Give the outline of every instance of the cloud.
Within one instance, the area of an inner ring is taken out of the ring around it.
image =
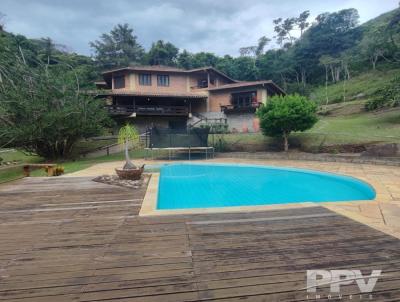
[[[50,37],[58,43],[63,44],[79,53],[90,54],[89,42],[98,38],[102,33],[110,31],[112,27],[119,23],[129,23],[134,29],[140,43],[149,48],[152,42],[161,39],[171,42],[181,49],[186,49],[193,52],[204,51],[214,52],[220,55],[228,54],[237,55],[240,47],[254,45],[261,36],[265,35],[271,38],[274,36],[272,20],[279,17],[293,17],[305,10],[309,9],[313,17],[324,11],[335,11],[346,8],[354,7],[359,10],[362,22],[374,17],[388,10],[396,8],[398,4],[398,0],[371,0],[367,2],[363,0],[339,0],[326,2],[315,0],[304,1],[290,0],[286,1],[278,0],[252,0],[246,1],[232,0],[228,1],[218,0],[199,0],[195,1],[177,0],[151,0],[143,1],[121,0],[106,0],[102,1],[88,0],[84,1],[76,0],[38,0],[34,1],[24,0],[2,0],[1,12],[7,15],[6,20],[6,29],[15,33],[20,33],[32,38]]]

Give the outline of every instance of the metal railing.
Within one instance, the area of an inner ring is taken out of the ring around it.
[[[224,113],[235,112],[255,112],[257,108],[259,108],[261,104],[262,103],[257,102],[256,103],[252,103],[248,105],[236,105],[232,104],[228,105],[222,105],[221,107],[221,111],[226,112]]]
[[[153,105],[136,105],[138,106],[129,105],[125,106],[121,105],[110,105],[106,107],[109,113],[113,115],[128,115],[134,113],[138,115],[153,115],[180,116],[184,116],[189,114],[189,108],[185,106],[175,106]]]

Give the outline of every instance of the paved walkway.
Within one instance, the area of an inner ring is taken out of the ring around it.
[[[343,174],[355,177],[363,180],[371,184],[375,189],[377,193],[377,197],[375,201],[346,202],[324,203],[323,205],[329,209],[394,236],[400,239],[400,168],[393,166],[387,166],[334,162],[322,162],[287,160],[257,160],[225,158],[216,158],[206,162],[248,163],[276,166],[282,166],[304,168]],[[108,162],[94,165],[86,169],[66,175],[65,177],[82,176],[94,177],[104,174],[114,174],[114,168],[123,166],[123,162]],[[153,160],[136,160],[135,164],[140,165],[144,164],[151,165],[163,163],[167,161]]]

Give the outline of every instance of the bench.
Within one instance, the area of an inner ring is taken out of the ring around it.
[[[27,177],[29,177],[30,176],[31,168],[40,168],[47,169],[47,176],[54,176],[54,170],[57,165],[55,164],[27,164],[23,165],[24,176]]]

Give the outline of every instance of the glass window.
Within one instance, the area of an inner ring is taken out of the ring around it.
[[[139,85],[146,86],[150,86],[152,85],[151,80],[151,74],[139,74]]]
[[[125,88],[125,77],[123,76],[118,76],[114,77],[114,89]]]
[[[207,79],[199,79],[198,82],[198,87],[201,88],[206,88],[208,87],[208,83]]]
[[[252,107],[253,104],[257,102],[256,96],[256,92],[254,91],[251,92],[239,93],[232,94],[232,104],[234,107],[235,108],[241,108]]]
[[[169,79],[169,75],[157,75],[157,85],[160,86],[169,86],[170,82]]]

